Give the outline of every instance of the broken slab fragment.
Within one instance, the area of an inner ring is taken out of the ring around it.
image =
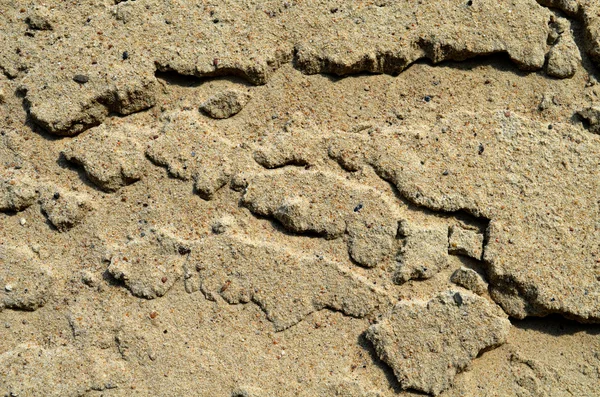
[[[0,211],[22,211],[35,203],[38,194],[36,184],[28,177],[17,171],[7,171],[5,172],[0,172]]]
[[[548,32],[549,12],[532,0],[521,0],[512,2],[510,8],[492,0],[482,0],[471,2],[452,0],[427,0],[419,2],[387,2],[383,5],[357,6],[350,4],[337,4],[336,13],[315,13],[314,27],[309,25],[296,44],[296,63],[301,70],[307,73],[329,73],[340,75],[363,72],[397,74],[419,59],[426,58],[436,63],[446,60],[463,60],[477,56],[504,52],[523,70],[538,70],[544,65]]]
[[[250,94],[237,90],[231,89],[216,94],[212,96],[200,106],[200,110],[202,111],[211,117],[217,119],[225,119],[234,116],[242,110],[250,100]]]
[[[288,230],[295,233],[315,233],[329,239],[339,238],[348,233],[348,248],[351,258],[362,266],[373,267],[379,263],[391,260],[395,255],[395,238],[397,230],[397,223],[400,217],[392,203],[377,190],[329,173],[296,169],[260,173],[249,177],[247,187],[242,198],[242,204],[256,214],[275,218]]]
[[[596,134],[600,134],[600,107],[595,107],[594,106],[578,111],[577,114],[585,120],[586,120],[589,125],[589,131]]]
[[[483,253],[484,238],[483,234],[479,233],[475,230],[467,229],[457,225],[453,225],[449,227],[448,244],[448,251],[450,254],[467,256],[477,260],[481,260]]]
[[[464,211],[488,223],[484,256],[491,295],[512,317],[541,316],[556,313],[584,322],[600,322],[598,249],[598,222],[600,211],[596,192],[600,191],[600,181],[597,177],[597,159],[600,155],[597,136],[569,123],[553,123],[552,129],[545,123],[503,110],[494,112],[462,113],[449,114],[433,125],[414,124],[403,127],[382,127],[377,134],[339,134],[331,141],[332,153],[357,159],[360,166],[371,166],[380,177],[393,184],[402,196],[413,203],[431,210],[449,212]],[[360,148],[360,157],[354,154]]]
[[[224,187],[241,166],[253,162],[242,149],[231,142],[213,133],[205,123],[200,120],[196,112],[184,111],[171,114],[167,119],[163,128],[163,133],[148,146],[146,154],[155,164],[166,167],[169,175],[185,181],[193,180],[195,192],[202,198],[206,200],[212,199],[217,191]]]
[[[290,165],[300,166],[313,165],[324,156],[317,155],[326,145],[326,139],[320,138],[322,133],[318,131],[297,130],[289,128],[284,131],[265,138],[264,143],[255,151],[253,156],[255,161],[265,168],[272,169]]]
[[[568,78],[573,76],[581,63],[581,56],[577,45],[570,31],[565,31],[558,39],[557,43],[552,47],[548,54],[548,61],[546,69],[548,75],[558,78]]]
[[[469,290],[474,293],[478,295],[483,295],[487,293],[488,289],[488,285],[478,272],[472,269],[462,266],[454,272],[449,280],[453,283]]]
[[[310,0],[284,7],[270,0],[259,7],[241,2],[226,2],[220,5],[216,15],[211,15],[202,7],[190,8],[185,0],[175,0],[168,4],[152,3],[152,18],[148,18],[146,4],[129,1],[98,9],[83,16],[61,7],[52,8],[52,19],[82,18],[69,32],[51,45],[42,40],[16,40],[23,35],[24,25],[3,16],[6,32],[0,40],[6,50],[0,56],[0,71],[13,78],[26,71],[28,78],[23,81],[23,89],[32,120],[52,134],[71,136],[102,123],[109,112],[125,115],[151,107],[155,103],[157,82],[154,72],[176,72],[182,75],[202,77],[230,75],[240,76],[255,84],[265,84],[274,71],[293,60],[293,64],[305,73],[330,73],[341,75],[364,72],[397,74],[419,59],[428,59],[435,63],[447,60],[460,60],[504,52],[522,70],[539,70],[544,66],[550,12],[532,0],[514,0],[510,7],[493,0],[480,0],[471,3],[461,0],[430,0],[406,3],[359,4],[349,0],[339,2],[334,13],[320,1]],[[89,82],[81,85],[71,79],[78,74],[88,76]],[[24,46],[28,57],[18,56],[15,43]],[[37,23],[32,13],[31,27],[46,27],[45,20]],[[85,47],[84,43],[99,42],[101,35],[102,46]],[[124,47],[132,56],[122,59]],[[586,14],[590,20],[595,16],[591,8]],[[10,5],[10,11],[18,13],[17,5]],[[146,43],[160,43],[150,47]]]
[[[39,261],[29,249],[25,247],[16,247],[0,245],[0,311],[4,308],[33,311],[42,306],[48,301],[50,292],[51,282],[51,278],[49,272]]]
[[[192,244],[189,258],[186,264],[185,283],[187,292],[202,291],[208,299],[215,300],[219,297],[231,304],[254,302],[262,309],[277,331],[286,329],[296,324],[313,312],[327,308],[342,312],[347,315],[360,318],[374,314],[389,306],[389,300],[383,292],[375,288],[368,282],[344,269],[337,264],[314,256],[302,256],[292,253],[287,247],[219,235],[209,237]]]
[[[41,209],[51,224],[60,232],[65,232],[83,222],[88,213],[94,210],[91,200],[87,195],[66,190],[48,185],[41,188],[40,199]]]
[[[408,228],[404,228],[403,232],[406,233],[398,257],[398,262],[394,278],[395,283],[401,284],[412,279],[427,279],[432,277],[448,266],[448,254],[447,250],[448,242],[448,229],[446,225],[441,225],[424,228],[412,227]]]
[[[151,231],[144,236],[117,248],[111,257],[108,272],[116,279],[122,281],[134,296],[147,299],[154,299],[165,295],[182,275],[185,258],[182,254],[188,251],[182,248],[183,244],[173,236],[165,232],[159,231]]]
[[[67,160],[76,164],[82,165],[88,178],[101,189],[112,193],[122,187],[133,183],[141,178],[146,161],[143,149],[135,137],[137,135],[136,128],[130,125],[110,126],[103,125],[96,128],[91,129],[71,141],[62,153]]]
[[[372,342],[379,357],[391,367],[403,389],[413,389],[427,393],[437,395],[450,387],[456,374],[464,370],[481,351],[501,345],[505,342],[511,325],[506,316],[499,307],[476,295],[466,292],[445,291],[428,301],[410,301],[398,303],[390,314],[368,329],[366,335],[367,339]]]
[[[38,71],[41,75],[32,75],[30,79],[39,79],[47,82],[41,88],[36,85],[27,86],[25,102],[32,120],[41,127],[52,134],[64,136],[74,136],[87,129],[101,124],[110,112],[126,115],[152,107],[155,101],[156,79],[152,74],[146,74],[137,71],[126,65],[119,65],[104,72],[95,69],[88,72],[80,71],[74,75],[81,76],[75,82],[72,74],[62,72],[51,76],[51,83],[43,71]],[[78,66],[74,65],[68,69],[79,70]],[[87,83],[82,83],[84,76]],[[114,80],[107,77],[113,76]]]
[[[584,0],[536,0],[541,4],[551,7],[557,8],[563,11],[568,15],[577,19],[583,24],[585,31],[584,47],[586,51],[595,62],[600,66],[600,3],[596,1]]]

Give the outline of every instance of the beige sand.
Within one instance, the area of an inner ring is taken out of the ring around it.
[[[600,3],[591,0],[213,1],[175,0],[134,0],[36,1],[0,0],[0,396],[385,396],[406,395],[475,396],[600,396],[600,84]]]

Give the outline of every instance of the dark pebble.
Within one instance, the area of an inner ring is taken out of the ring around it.
[[[453,297],[454,300],[457,305],[460,306],[463,304],[463,299],[461,295],[458,292],[454,294]]]
[[[354,212],[359,212],[363,207],[363,205],[362,204],[358,204],[354,209]]]
[[[441,173],[445,176],[449,175],[449,171],[446,170]]]
[[[54,193],[53,197],[56,201],[57,200],[60,198],[60,194],[61,193],[58,192]]]
[[[549,124],[548,127],[549,130],[552,130],[553,129],[553,125],[551,124]]]
[[[190,253],[192,251],[188,248],[183,246],[180,246],[178,249],[179,254],[182,255],[186,255]]]
[[[431,97],[429,96],[425,96],[424,99],[425,102],[429,102],[431,101]]]
[[[124,51],[122,54],[122,58],[123,60],[127,60],[129,57],[128,51]]]
[[[76,74],[73,78],[74,81],[80,84],[84,84],[88,82],[89,81],[89,77],[86,75]]]
[[[468,6],[472,6],[473,2],[472,0],[469,0],[467,3]]]
[[[484,150],[484,145],[480,143],[478,149],[478,153],[479,155],[483,154],[483,153],[485,149]]]

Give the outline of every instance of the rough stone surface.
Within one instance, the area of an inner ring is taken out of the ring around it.
[[[32,311],[43,306],[49,298],[51,283],[51,278],[48,270],[32,252],[24,247],[17,247],[0,245],[0,311],[4,308]]]
[[[209,116],[216,119],[224,119],[232,117],[240,112],[250,100],[250,95],[246,93],[236,90],[228,90],[214,95],[201,105],[200,109]]]
[[[348,251],[353,260],[364,266],[373,267],[394,257],[395,239],[399,217],[388,199],[373,189],[350,182],[331,174],[293,169],[263,173],[249,179],[242,201],[245,206],[258,215],[274,217],[288,230],[297,233],[315,233],[329,239],[333,239],[348,235]]]
[[[192,252],[186,264],[186,291],[191,292],[201,290],[208,299],[215,300],[219,297],[231,304],[254,302],[263,310],[276,329],[280,331],[295,325],[313,312],[327,308],[355,317],[363,317],[371,315],[389,306],[389,300],[383,293],[335,263],[314,257],[299,256],[282,247],[224,236],[218,236],[204,239],[192,245]]]
[[[479,233],[475,230],[466,229],[460,226],[454,225],[449,228],[448,243],[448,252],[452,254],[463,255],[468,256],[474,259],[481,260],[483,254],[484,238],[483,234]]]
[[[427,302],[400,302],[394,308],[391,314],[369,328],[366,335],[373,344],[380,358],[391,366],[403,389],[413,389],[436,395],[451,386],[454,376],[465,369],[481,351],[503,344],[506,340],[511,323],[496,305],[491,304],[485,299],[469,293],[448,291],[439,295]]]
[[[102,190],[113,192],[142,178],[145,161],[143,149],[135,137],[135,133],[129,126],[129,131],[122,131],[124,128],[100,126],[92,129],[72,140],[66,150],[62,152],[65,158],[69,161],[82,166],[89,179]]]
[[[454,284],[458,285],[467,289],[478,295],[483,295],[487,293],[488,289],[488,285],[478,272],[472,269],[461,266],[461,268],[457,269],[452,275],[450,279]]]

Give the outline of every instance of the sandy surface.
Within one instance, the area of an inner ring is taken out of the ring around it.
[[[138,0],[32,1],[0,0],[0,396],[383,396],[427,394],[445,396],[600,396],[600,84],[600,5],[592,0],[248,1]]]

